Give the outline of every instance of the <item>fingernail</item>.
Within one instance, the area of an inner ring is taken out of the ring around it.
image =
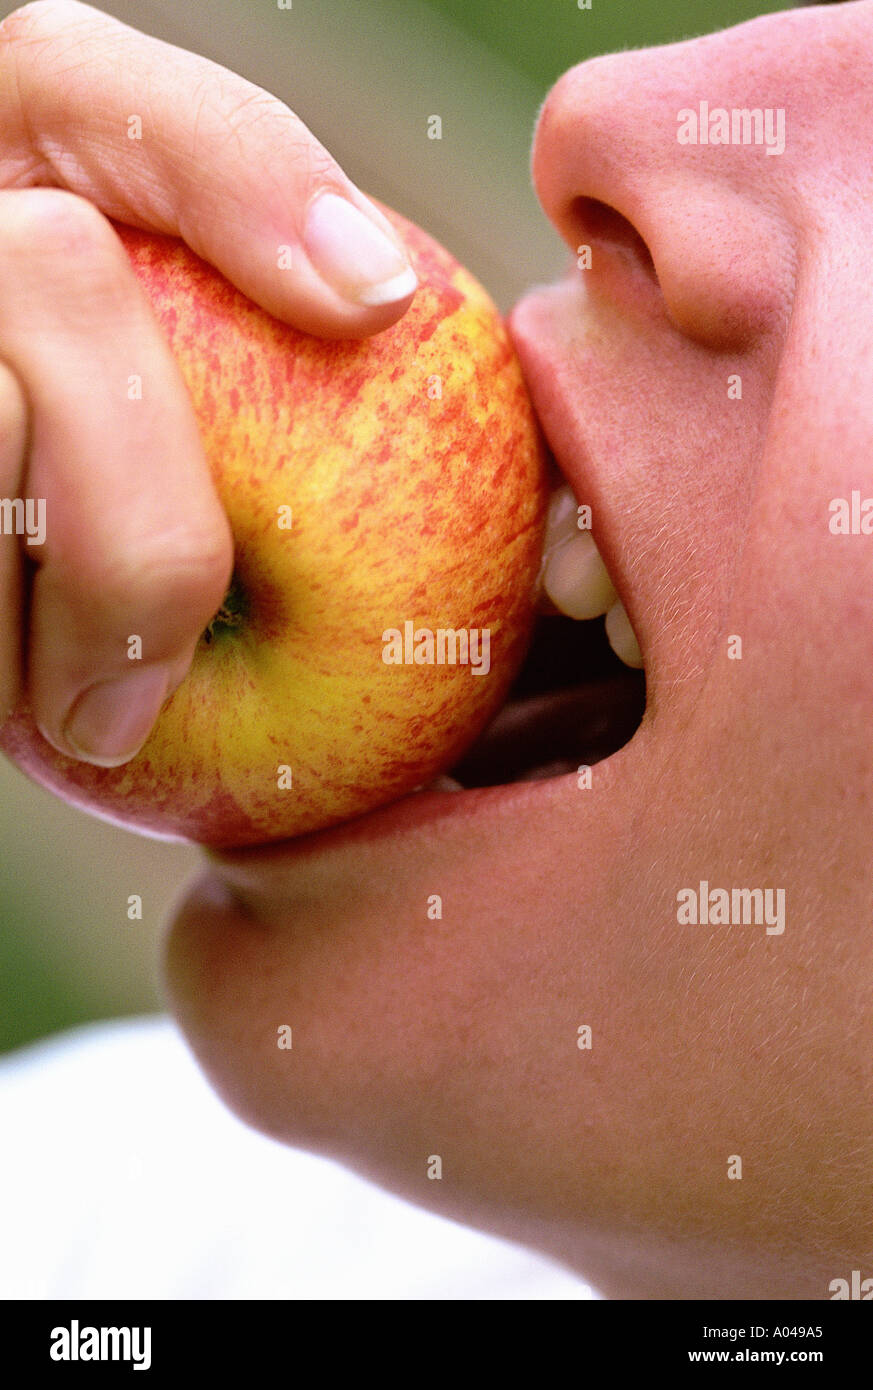
[[[311,263],[326,282],[344,298],[362,306],[373,307],[394,303],[409,296],[417,287],[418,279],[407,257],[387,235],[358,208],[346,199],[329,192],[322,192],[310,205],[304,232],[304,244]]]
[[[100,767],[117,767],[130,760],[144,744],[166,696],[168,687],[168,671],[162,666],[149,666],[116,679],[96,683],[80,695],[74,704],[63,729],[64,738],[79,758]]]

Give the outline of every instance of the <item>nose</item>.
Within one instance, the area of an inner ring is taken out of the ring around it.
[[[534,186],[546,212],[584,267],[584,247],[590,247],[589,287],[615,281],[616,266],[633,267],[656,281],[668,317],[679,332],[711,349],[740,350],[787,318],[797,255],[790,211],[790,153],[763,142],[790,117],[790,93],[759,43],[750,44],[742,29],[671,46],[591,59],[568,71],[551,90],[539,116],[532,156]],[[708,136],[727,131],[728,143],[713,143]],[[725,112],[727,127],[719,114],[717,132],[709,114]],[[734,133],[748,141],[730,143]]]

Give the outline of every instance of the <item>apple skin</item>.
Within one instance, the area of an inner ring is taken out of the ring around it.
[[[200,641],[190,673],[165,705],[143,749],[121,768],[100,769],[59,754],[41,737],[24,700],[0,731],[0,748],[29,776],[79,808],[143,833],[226,849],[277,840],[337,823],[409,793],[453,765],[499,707],[525,654],[531,628],[548,489],[543,444],[505,327],[487,294],[453,257],[418,227],[383,207],[405,242],[421,282],[411,307],[397,325],[364,341],[325,341],[300,333],[261,310],[177,239],[115,226],[178,361],[193,401],[205,450],[235,538],[235,581],[243,603],[235,628],[218,624]],[[385,665],[382,633],[409,620],[418,628],[490,629],[490,673],[476,676],[469,665]],[[106,388],[127,391],[128,364]],[[291,506],[291,530],[279,528],[279,508]],[[282,766],[291,770],[291,786],[280,786]]]

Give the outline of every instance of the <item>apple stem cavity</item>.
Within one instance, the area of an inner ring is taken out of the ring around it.
[[[248,609],[245,591],[236,574],[233,574],[229,587],[220,607],[203,632],[203,641],[210,646],[216,638],[220,638],[225,633],[235,631],[244,623]]]

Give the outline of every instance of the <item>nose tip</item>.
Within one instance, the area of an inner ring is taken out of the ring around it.
[[[630,199],[635,183],[641,151],[634,146],[632,106],[636,92],[624,54],[593,58],[570,69],[555,83],[542,106],[535,130],[531,160],[533,182],[545,211],[568,241],[577,230],[576,203],[582,200],[615,210],[615,202],[607,194],[621,184]],[[566,177],[572,169],[573,179]]]
[[[610,266],[619,262],[657,287],[668,317],[681,333],[714,350],[743,349],[783,318],[795,260],[790,225],[781,208],[779,175],[774,178],[775,159],[749,159],[749,149],[682,145],[677,138],[679,113],[689,105],[689,67],[703,73],[704,90],[717,89],[725,48],[708,49],[700,42],[597,58],[574,67],[559,80],[543,104],[535,134],[532,161],[535,188],[546,213],[572,250],[588,244],[592,249],[589,284],[598,282],[597,248],[608,249]]]

